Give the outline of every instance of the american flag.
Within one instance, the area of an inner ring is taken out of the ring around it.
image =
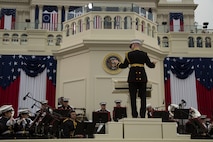
[[[184,20],[183,13],[170,13],[170,31],[179,32],[180,31],[184,31]]]
[[[164,61],[164,72],[165,88],[165,92],[166,104],[167,106],[172,103],[178,104],[182,98],[183,99],[187,102],[187,107],[191,107],[198,108],[202,115],[203,114],[210,116],[213,112],[213,78],[213,74],[212,70],[213,66],[213,58],[189,58],[167,57]]]
[[[0,23],[0,29],[6,29],[8,30],[15,29],[16,12],[16,9],[7,9],[3,8],[2,10],[1,8]]]
[[[58,23],[58,14],[54,9],[52,12],[48,12],[46,9],[44,12],[43,10],[43,19],[42,17],[43,21],[42,20],[43,24],[43,29],[47,29],[51,31],[57,31]]]
[[[6,104],[12,104],[16,110],[21,107],[26,107],[30,108],[34,101],[32,100],[24,101],[23,98],[26,93],[31,91],[31,95],[39,101],[43,101],[40,99],[47,99],[50,106],[55,106],[55,97],[56,75],[56,67],[57,61],[51,56],[37,56],[17,55],[1,55],[0,58],[0,106]],[[42,75],[46,77],[41,79]]]

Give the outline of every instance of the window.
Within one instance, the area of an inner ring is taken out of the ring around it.
[[[197,37],[197,47],[202,48],[203,44],[202,46],[202,38],[201,37]]]
[[[205,40],[205,47],[207,48],[211,48],[211,38],[210,37],[206,37]]]
[[[157,38],[158,44],[160,47],[161,43],[161,40],[159,36]]]
[[[151,35],[150,31],[151,33],[151,27],[149,23],[147,26],[147,35],[150,36]]]
[[[194,47],[194,38],[192,37],[188,37],[188,47]]]
[[[47,41],[48,45],[53,45],[53,40],[54,36],[52,35],[48,35],[48,37]]]
[[[82,32],[83,30],[83,24],[82,20],[79,20],[78,23],[78,32]]]
[[[57,35],[56,38],[56,46],[60,46],[60,45],[62,41],[62,35]]]
[[[156,28],[153,26],[152,29],[152,34],[151,32],[153,39],[155,36]]]
[[[23,34],[21,35],[20,44],[27,44],[28,40],[27,37],[29,36],[27,34]]]
[[[4,34],[3,35],[3,39],[2,39],[4,44],[8,44],[9,42],[9,35],[10,34],[6,33]]]
[[[76,34],[76,23],[74,21],[71,25],[72,31],[72,35]]]
[[[143,20],[141,23],[141,32],[145,32],[144,31],[145,22]]]
[[[13,34],[12,37],[12,42],[16,44],[18,43],[19,39],[18,38],[18,34]]]
[[[105,18],[104,16],[104,29],[112,29],[111,17],[110,16],[106,16]]]
[[[124,18],[124,29],[132,29],[132,18],[129,16],[128,16]]]
[[[136,30],[139,30],[139,19],[137,17],[135,22],[136,26]]]
[[[66,32],[66,36],[69,36],[70,32],[69,34],[70,31],[69,30],[69,25],[66,25],[65,28]]]
[[[90,28],[90,18],[88,17],[87,16],[85,20],[86,26],[86,30],[89,30]]]
[[[163,47],[169,47],[168,38],[169,37],[163,37],[162,44]]]

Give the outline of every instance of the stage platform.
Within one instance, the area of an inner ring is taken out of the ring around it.
[[[71,142],[69,141],[76,142],[91,142],[89,141],[96,142],[125,142],[123,141],[130,142],[180,142],[178,141],[185,142],[207,142],[212,141],[209,139],[191,139],[191,136],[187,134],[178,134],[177,131],[177,126],[175,122],[164,122],[159,118],[125,118],[120,120],[118,121],[120,122],[109,122],[105,124],[105,134],[96,134],[95,133],[94,138],[85,138],[81,139],[77,138],[67,139],[20,139],[0,140],[3,142],[18,142],[16,141],[26,142]]]

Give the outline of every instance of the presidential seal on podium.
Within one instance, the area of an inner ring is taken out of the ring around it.
[[[117,61],[121,62],[123,61],[121,56],[115,53],[109,53],[111,54],[107,54],[104,59],[103,62],[103,68],[107,73],[112,74],[117,74],[121,72],[121,69],[118,68],[115,62],[115,60],[119,60]]]

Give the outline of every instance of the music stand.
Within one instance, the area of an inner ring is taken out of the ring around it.
[[[95,123],[89,121],[85,121],[83,122],[84,124],[84,129],[86,138],[94,138],[95,128]]]
[[[189,117],[189,109],[175,109],[174,114],[174,119],[188,119]]]
[[[109,120],[109,113],[107,112],[93,112],[93,116],[92,119],[94,124],[95,122],[96,126],[95,125],[96,129],[96,133],[101,134],[105,134],[105,122],[106,124]]]
[[[114,107],[114,111],[113,109],[114,113],[113,111],[114,115],[113,117],[114,121],[118,121],[120,119],[128,117],[127,116],[127,114],[126,107]]]
[[[184,119],[188,119],[189,117],[189,109],[175,109],[174,114],[174,119],[180,119],[181,120],[179,125],[178,128],[179,133],[183,134],[187,132],[186,131],[184,123]]]
[[[55,114],[60,115],[63,117],[68,117],[70,112],[70,110],[66,110],[58,109],[54,109],[53,112],[53,114],[57,115]]]
[[[93,120],[93,123],[105,123],[109,121],[108,118],[109,118],[108,114],[109,116],[108,112],[93,112],[93,118],[92,116]]]
[[[162,122],[167,122],[169,119],[169,112],[167,111],[154,111],[153,114],[153,118],[162,118]]]

